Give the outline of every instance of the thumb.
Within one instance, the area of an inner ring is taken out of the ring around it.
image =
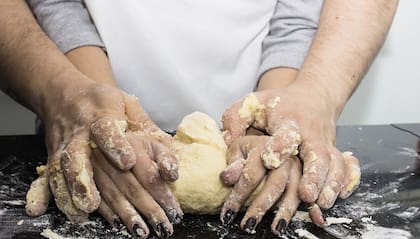
[[[231,145],[232,141],[241,136],[245,135],[247,128],[255,122],[259,125],[265,125],[264,105],[260,103],[259,99],[258,99],[256,94],[252,93],[233,105],[225,111],[222,117],[222,121],[224,130],[224,139],[227,145]]]

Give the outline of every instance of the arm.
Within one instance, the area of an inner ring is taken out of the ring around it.
[[[346,102],[361,80],[364,76],[384,42],[396,11],[398,0],[362,1],[355,1],[347,2],[326,0],[324,6],[320,22],[319,29],[300,73],[298,77],[298,81],[315,87],[328,96],[331,101],[335,103],[338,118]]]
[[[321,226],[324,222],[320,208],[327,209],[332,207],[337,197],[346,198],[356,189],[360,181],[360,168],[358,160],[350,154],[340,152],[335,146],[336,134],[336,121],[346,102],[367,70],[382,45],[394,16],[397,4],[397,0],[367,1],[360,0],[348,2],[327,0],[324,5],[320,20],[319,27],[306,58],[294,82],[286,87],[280,87],[274,82],[274,88],[257,92],[248,96],[228,109],[223,116],[223,123],[226,130],[225,139],[228,143],[245,134],[245,130],[250,126],[265,130],[272,137],[265,147],[261,155],[265,167],[271,168],[279,168],[290,159],[291,155],[298,154],[303,163],[303,174],[299,184],[298,193],[301,200],[313,205],[310,210],[312,221]],[[278,78],[279,74],[269,71],[265,75],[273,75],[271,82]]]
[[[66,0],[27,0],[28,4],[31,8],[39,24],[52,41],[58,46],[63,53],[66,53],[73,49],[83,46],[91,46],[104,47],[103,43],[96,29],[82,0],[74,0],[70,1]]]
[[[264,40],[262,46],[262,57],[259,72],[260,78],[257,91],[281,87],[285,87],[294,81],[299,69],[302,65],[307,52],[317,29],[322,4],[322,0],[308,1],[297,0],[292,2],[285,0],[278,0],[272,17],[270,21],[270,29],[268,34]]]

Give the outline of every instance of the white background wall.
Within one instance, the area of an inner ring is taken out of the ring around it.
[[[358,89],[348,103],[339,121],[339,124],[377,124],[400,123],[420,123],[420,26],[418,17],[420,8],[420,1],[416,0],[401,0],[399,6],[397,14],[386,42],[384,46],[370,70]],[[15,103],[4,94],[0,93],[0,135],[15,134],[30,134],[34,132],[34,121],[35,117],[32,113]]]
[[[398,123],[420,123],[420,23],[419,19],[420,9],[420,1],[416,0],[400,0],[397,13],[387,39],[382,49],[364,80],[348,103],[339,121],[339,124],[375,124]]]

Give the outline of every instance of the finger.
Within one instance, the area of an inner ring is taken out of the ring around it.
[[[178,164],[174,151],[173,151],[169,148],[163,144],[159,142],[154,140],[150,140],[149,143],[152,149],[152,153],[151,157],[156,163],[158,167],[160,174],[165,181],[172,182],[177,180],[178,178]],[[131,144],[134,145],[136,141],[134,140],[130,140]]]
[[[224,130],[224,138],[227,145],[229,145],[237,138],[241,136],[245,135],[246,129],[257,120],[259,126],[265,125],[264,105],[260,103],[255,93],[251,93],[243,99],[233,105],[225,111],[222,117],[222,121]]]
[[[268,133],[272,136],[267,143],[264,151],[262,154],[262,159],[264,162],[264,166],[268,169],[278,168],[293,155],[298,155],[298,147],[301,141],[300,132],[299,128],[295,121],[289,120],[281,120],[277,119],[276,123],[269,129]]]
[[[315,203],[313,203],[309,208],[309,214],[312,221],[312,222],[318,226],[323,227],[321,226],[325,225],[325,220],[323,217],[322,212],[319,206]]]
[[[125,172],[117,170],[110,164],[107,161],[99,150],[94,150],[94,156],[95,165],[100,165],[99,167],[108,175],[117,189],[124,195],[127,200],[145,216],[158,235],[165,238],[173,234],[173,227],[162,209],[137,180],[131,172]]]
[[[278,209],[275,217],[271,225],[271,229],[273,233],[278,236],[284,234],[288,224],[295,213],[301,201],[300,200],[298,194],[298,187],[301,176],[301,164],[297,158],[291,160],[291,166],[289,180],[287,186],[286,192],[282,200],[278,205]]]
[[[170,148],[163,144],[158,141],[152,137],[148,136],[142,136],[135,133],[127,133],[127,138],[130,144],[134,148],[136,158],[140,157],[155,161],[158,167],[161,176],[167,181],[171,182],[175,181],[178,177],[178,163],[174,152]]]
[[[361,173],[359,160],[355,157],[353,156],[351,152],[343,152],[345,172],[344,175],[344,186],[340,194],[340,198],[344,199],[350,196],[360,183],[361,177]]]
[[[121,223],[121,222],[118,216],[108,205],[104,200],[101,200],[101,202],[97,210],[98,213],[103,216],[108,223],[113,227],[115,228],[119,228]]]
[[[225,185],[230,186],[234,185],[239,179],[242,173],[242,171],[246,163],[244,154],[242,153],[241,144],[247,142],[244,142],[243,138],[239,138],[237,139],[228,147],[226,156],[228,165],[228,167],[223,170],[220,175],[220,177],[222,181]]]
[[[233,220],[238,212],[245,201],[249,196],[255,189],[259,184],[264,177],[266,172],[261,160],[259,152],[261,152],[256,148],[252,148],[249,152],[247,156],[247,162],[243,170],[240,178],[232,190],[224,204],[221,211],[221,221],[225,224],[230,224]]]
[[[141,217],[127,199],[123,195],[118,189],[114,183],[108,176],[100,167],[97,163],[94,163],[94,179],[98,186],[101,191],[102,198],[106,203],[119,217],[127,227],[132,234],[140,238],[146,238],[149,234],[149,230],[146,224]]]
[[[265,214],[274,204],[280,197],[283,193],[288,179],[291,165],[290,160],[284,164],[281,168],[269,171],[263,188],[255,199],[251,204],[242,220],[240,225],[242,229],[248,233],[253,234],[256,232],[255,229]]]
[[[74,205],[72,200],[71,195],[68,189],[61,166],[60,159],[63,151],[59,150],[50,157],[48,164],[48,172],[49,182],[50,188],[55,200],[57,206],[66,216],[70,221],[75,222],[82,222],[87,220],[88,214],[85,212],[79,209]]]
[[[146,153],[146,149],[145,151],[141,146],[141,140],[135,140],[135,136],[129,135],[127,138],[136,150],[137,164],[133,167],[132,171],[137,180],[138,180],[157,202],[165,211],[169,219],[172,223],[177,224],[181,222],[183,215],[181,208],[168,186],[165,182],[161,177],[156,163],[152,161]]]
[[[319,195],[320,191],[323,187],[328,171],[330,158],[329,157],[329,153],[321,146],[317,145],[313,145],[309,143],[304,143],[302,147],[300,154],[301,159],[303,162],[303,175],[300,181],[299,188],[299,195],[301,200],[308,203],[312,203],[315,202]]]
[[[48,178],[45,166],[38,166],[37,169],[39,177],[31,183],[30,189],[28,191],[26,195],[26,212],[28,216],[34,217],[42,215],[47,209],[51,194],[49,189]]]
[[[344,179],[344,160],[342,154],[337,149],[333,149],[330,155],[331,157],[330,161],[329,170],[324,186],[318,198],[317,203],[322,209],[327,209],[331,208],[335,201],[338,195],[341,191],[343,187]]]
[[[91,150],[89,145],[88,136],[78,135],[72,139],[70,143],[65,148],[61,160],[61,164],[70,194],[71,194],[74,205],[80,209],[88,213],[92,212],[97,209],[100,203],[100,196],[93,179],[92,167],[90,161]]]
[[[135,155],[134,151],[129,143],[125,137],[124,133],[127,127],[127,122],[124,120],[118,120],[112,119],[108,117],[104,117],[95,121],[91,126],[91,133],[95,143],[107,156],[113,163],[121,169],[127,170],[133,167],[135,163]]]
[[[144,135],[152,136],[162,143],[169,147],[172,145],[172,137],[164,132],[150,119],[149,115],[145,112],[140,103],[137,97],[133,95],[124,94],[124,96],[128,126],[131,131],[135,131],[144,133]]]

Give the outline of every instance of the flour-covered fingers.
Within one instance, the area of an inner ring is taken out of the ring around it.
[[[151,161],[149,154],[140,146],[142,146],[141,142],[144,137],[128,136],[130,142],[136,150],[136,155],[137,161],[136,165],[132,168],[132,172],[136,178],[141,184],[155,200],[164,210],[167,216],[172,223],[176,224],[180,223],[183,217],[183,213],[179,204],[176,200],[174,196],[168,186],[162,178],[156,163],[152,159]]]
[[[291,219],[295,213],[301,201],[298,195],[298,187],[301,176],[301,164],[299,159],[295,158],[290,160],[291,161],[291,165],[289,178],[285,194],[282,199],[278,206],[277,212],[275,216],[271,225],[271,230],[276,236],[280,236],[285,233],[285,230]]]
[[[224,130],[224,138],[227,145],[229,145],[236,139],[241,136],[245,135],[246,131],[248,127],[254,124],[258,125],[262,127],[265,123],[264,105],[261,104],[255,93],[252,93],[247,96],[238,102],[234,104],[229,108],[225,111],[222,117],[222,121]]]
[[[115,228],[119,228],[121,223],[121,221],[118,216],[110,207],[104,200],[101,200],[101,202],[97,210],[97,211],[101,216],[105,218],[105,219],[111,226]]]
[[[344,186],[340,194],[340,198],[344,199],[350,196],[360,183],[361,177],[361,173],[359,160],[355,157],[353,156],[351,152],[345,152],[343,153],[344,161],[345,172],[344,177]]]
[[[160,174],[165,181],[172,182],[178,179],[178,164],[174,151],[170,148],[158,141],[152,139],[149,142],[151,145],[153,152],[151,156],[152,158],[156,163],[159,169]],[[132,141],[129,142],[133,145]]]
[[[234,185],[239,179],[246,162],[245,157],[242,151],[241,147],[242,143],[247,143],[242,140],[248,137],[242,137],[237,139],[228,147],[226,156],[228,165],[225,169],[221,172],[220,177],[222,181],[225,185],[230,186]]]
[[[323,186],[329,169],[330,158],[328,150],[324,146],[320,145],[313,145],[309,142],[305,142],[301,148],[300,157],[303,162],[303,175],[300,181],[299,188],[299,195],[302,201],[309,203],[312,203],[316,201]]]
[[[340,151],[334,148],[330,150],[330,161],[329,170],[323,189],[322,189],[318,198],[317,203],[322,209],[328,209],[332,207],[343,187],[345,171],[344,170],[344,159]]]
[[[136,161],[135,158],[135,154],[133,149],[127,140],[124,133],[127,128],[127,120],[119,120],[108,117],[104,117],[97,120],[92,124],[90,128],[92,137],[94,142],[115,165],[121,169],[127,170],[133,167]]]
[[[82,222],[87,220],[88,214],[84,211],[81,210],[74,205],[71,195],[67,187],[67,184],[61,166],[60,160],[62,156],[62,150],[59,150],[49,156],[48,165],[48,171],[49,183],[51,191],[55,199],[55,202],[57,206],[66,216],[70,221],[75,222]]]
[[[135,209],[119,190],[111,179],[101,168],[97,163],[98,162],[93,162],[94,174],[94,178],[101,193],[102,198],[106,203],[119,217],[126,226],[131,233],[137,237],[142,238],[147,238],[149,234],[149,230],[146,224],[143,220],[139,214]]]
[[[137,97],[133,95],[124,94],[125,108],[125,112],[127,116],[128,127],[131,131],[136,132],[142,132],[142,134],[153,137],[162,143],[169,147],[172,145],[172,137],[168,134],[164,132],[151,120],[149,116],[142,107]]]
[[[266,172],[266,170],[263,165],[260,156],[261,151],[257,148],[251,148],[247,155],[247,161],[240,178],[233,188],[231,192],[227,198],[222,208],[221,213],[221,221],[225,224],[230,224],[234,219],[237,213],[240,209],[245,201],[249,196],[256,188],[264,177]]]
[[[252,234],[256,232],[255,229],[263,217],[266,213],[275,203],[280,197],[282,195],[289,177],[290,170],[291,160],[289,160],[280,168],[269,171],[266,177],[265,183],[261,191],[249,206],[247,211],[242,220],[240,225],[243,230],[248,233]]]
[[[144,215],[155,230],[158,235],[165,238],[173,234],[173,227],[162,208],[159,205],[152,197],[137,180],[131,171],[125,172],[115,169],[105,158],[100,151],[96,150],[94,152],[95,155],[94,159],[95,165],[101,168],[111,179],[116,187],[125,197],[136,209]],[[103,192],[102,188],[100,192]]]
[[[292,120],[282,119],[284,120],[278,120],[274,123],[271,123],[272,127],[269,129],[268,133],[272,136],[266,145],[261,157],[264,163],[264,166],[268,169],[273,169],[279,167],[292,156],[298,154],[298,147],[301,143],[300,130],[296,122]]]
[[[308,208],[309,210],[309,215],[313,223],[317,225],[318,226],[322,227],[326,222],[324,218],[320,207],[315,203],[314,203]]]
[[[135,133],[127,133],[126,136],[135,153],[136,159],[138,162],[138,157],[146,158],[155,162],[157,166],[161,176],[165,181],[174,182],[178,177],[178,163],[174,151],[170,148],[153,137]]]
[[[34,217],[42,215],[47,209],[51,195],[49,187],[48,178],[48,173],[45,171],[47,170],[45,166],[37,166],[37,172],[39,177],[31,183],[30,188],[26,195],[26,211],[27,215]]]
[[[84,135],[77,135],[73,137],[68,145],[64,149],[61,159],[61,164],[70,194],[71,194],[74,205],[80,209],[88,213],[92,212],[97,209],[100,203],[100,196],[93,179],[93,173],[90,161],[91,151],[88,139],[88,134]]]

